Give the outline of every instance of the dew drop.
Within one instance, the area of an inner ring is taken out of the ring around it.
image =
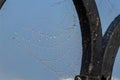
[[[54,40],[56,37],[57,36],[53,36]]]
[[[42,39],[37,40],[40,42],[41,40]]]

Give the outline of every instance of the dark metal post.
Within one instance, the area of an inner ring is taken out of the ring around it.
[[[73,2],[75,6],[78,16],[80,23],[81,30],[82,34],[82,40],[83,50],[82,63],[81,68],[80,75],[77,76],[76,75],[75,80],[110,80],[111,78],[112,70],[115,59],[116,54],[120,44],[120,16],[117,17],[111,24],[106,32],[106,33],[103,38],[102,35],[102,33],[100,20],[97,8],[95,1],[96,0],[73,0]]]
[[[88,79],[93,80],[93,78],[99,79],[100,76],[101,78],[101,71],[103,54],[102,53],[102,32],[100,20],[96,5],[94,0],[73,0],[75,7],[77,11],[80,22],[80,24],[82,35],[82,40],[83,50],[82,63],[80,75],[82,79],[83,80]]]

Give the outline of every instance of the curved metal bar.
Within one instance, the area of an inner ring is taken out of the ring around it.
[[[6,0],[0,0],[0,9],[1,9]]]
[[[103,50],[104,56],[102,68],[102,74],[103,74],[105,78],[110,78],[107,80],[110,80],[111,79],[112,71],[116,55],[117,55],[117,52],[119,48],[120,44],[120,14],[119,16],[115,18],[115,19],[111,24],[107,30],[103,38]]]
[[[85,76],[91,77],[89,76],[94,77],[98,77],[101,73],[102,57],[103,59],[102,55],[103,57],[102,50],[102,33],[100,20],[96,5],[95,0],[73,0],[77,13],[79,18],[80,24],[82,35],[82,41],[83,49],[82,64],[81,69],[80,76],[87,77]]]

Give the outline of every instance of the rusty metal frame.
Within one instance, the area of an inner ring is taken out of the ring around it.
[[[106,32],[104,36],[102,36],[102,31],[101,26],[100,19],[97,8],[95,1],[96,0],[73,0],[73,2],[75,6],[78,16],[80,23],[81,30],[82,34],[82,38],[83,52],[81,68],[80,75],[76,76],[75,79],[76,80],[110,80],[111,78],[112,71],[116,55],[119,48],[120,42],[120,16],[117,17],[111,24]]]

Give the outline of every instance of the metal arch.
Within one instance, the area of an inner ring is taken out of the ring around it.
[[[102,68],[102,72],[103,76],[109,79],[110,80],[111,78],[113,67],[116,55],[117,55],[117,52],[119,48],[120,44],[120,14],[119,16],[115,18],[115,19],[111,24],[105,34],[103,38],[103,51],[104,55]]]
[[[0,9],[1,9],[6,0],[0,0]]]
[[[81,77],[85,78],[89,77],[87,78],[94,77],[99,77],[101,74],[102,58],[103,58],[102,55],[103,57],[102,50],[102,33],[100,20],[96,5],[95,1],[93,0],[73,0],[77,13],[79,18],[80,24],[82,35],[82,40],[83,50],[82,63],[80,75]]]
[[[120,16],[117,17],[111,24],[102,39],[102,33],[100,20],[96,5],[95,0],[73,0],[73,2],[75,6],[78,16],[80,23],[81,30],[82,34],[82,40],[83,50],[82,63],[81,68],[80,75],[79,75],[75,77],[75,80],[110,80],[111,78],[112,71],[116,55],[119,48],[120,42]]]

